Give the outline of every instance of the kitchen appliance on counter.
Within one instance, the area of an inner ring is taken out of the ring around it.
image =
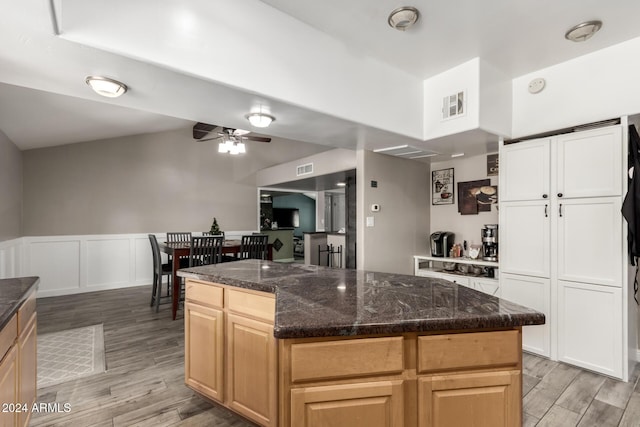
[[[486,224],[482,230],[483,259],[483,260],[488,261],[498,261],[498,224]]]
[[[431,254],[435,257],[444,257],[448,256],[450,250],[454,243],[455,234],[451,232],[441,231],[431,233],[430,238]]]

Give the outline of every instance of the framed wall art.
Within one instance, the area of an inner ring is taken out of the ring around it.
[[[439,205],[454,204],[454,168],[432,171],[432,205]]]

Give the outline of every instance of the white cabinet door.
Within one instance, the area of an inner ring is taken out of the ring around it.
[[[550,139],[547,138],[504,146],[500,154],[500,184],[499,188],[501,201],[539,200],[550,197]]]
[[[622,293],[620,288],[558,281],[558,357],[561,361],[618,378],[622,377],[623,326],[622,321]]]
[[[550,327],[551,323],[550,314],[551,299],[550,280],[545,278],[530,277],[510,274],[505,273],[501,273],[500,280],[501,298],[536,310],[543,313],[546,317],[544,325],[524,326],[523,331],[522,345],[524,350],[544,356],[550,357],[551,353],[551,344]]]
[[[593,198],[562,200],[558,205],[558,212],[553,213],[557,215],[558,265],[558,279],[620,287],[622,283],[623,259],[621,201],[619,197],[608,197],[604,198]]]
[[[549,201],[531,201],[529,202],[512,202],[502,203],[500,209],[500,270],[504,272],[550,278],[550,229],[551,209]]]
[[[472,287],[477,290],[493,296],[500,296],[500,290],[499,281],[494,279],[484,279],[474,278],[471,282]]]
[[[562,194],[561,198],[590,197],[621,195],[623,179],[622,134],[621,125],[568,134],[559,136],[556,144],[557,156],[557,195]]]

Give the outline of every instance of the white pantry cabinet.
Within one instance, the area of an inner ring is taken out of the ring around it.
[[[551,298],[550,279],[516,274],[502,273],[500,277],[500,281],[503,289],[501,298],[532,308],[545,314],[546,318],[546,322],[542,325],[524,326],[522,329],[523,333],[522,340],[523,349],[527,351],[548,357],[551,356],[550,344],[551,340],[550,324],[553,322],[550,316]]]
[[[548,317],[545,326],[523,327],[523,349],[625,380],[628,376],[628,346],[626,316],[621,315],[627,306],[623,290],[627,286],[625,242],[621,207],[626,178],[623,166],[626,160],[624,125],[615,125],[511,144],[503,144],[500,148],[500,284],[503,298],[537,309]]]

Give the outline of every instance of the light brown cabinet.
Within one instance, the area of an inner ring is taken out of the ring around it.
[[[16,313],[0,331],[0,403],[6,405],[0,412],[0,426],[27,426],[31,416],[31,410],[36,400],[37,380],[37,346],[36,323],[37,319],[36,310],[36,295],[33,291],[18,309]]]
[[[34,311],[29,320],[24,327],[18,338],[18,402],[30,409],[27,411],[22,411],[18,413],[18,426],[27,426],[31,416],[31,409],[36,400],[37,380],[37,317]]]
[[[4,357],[0,363],[0,403],[18,402],[17,351],[14,345],[4,356]],[[8,411],[0,411],[0,425],[8,427],[17,425],[16,422],[16,412]]]
[[[292,425],[303,427],[345,426],[356,427],[404,427],[404,405],[402,381],[390,381],[363,382],[359,383],[299,388],[292,390],[291,397],[291,413]]]
[[[418,378],[418,395],[419,427],[453,427],[464,426],[491,427],[500,427],[521,426],[521,421],[519,408],[521,391],[520,371],[500,371],[496,372],[481,372],[452,375],[441,375]]]
[[[211,283],[188,280],[186,286],[185,319],[185,383],[203,395],[262,425],[275,427],[277,423],[277,349],[273,331],[273,321],[275,313],[274,299],[272,295],[234,289]]]
[[[220,309],[208,307],[187,301],[185,305],[185,383],[195,390],[218,402],[224,402],[224,377],[223,364],[224,358],[223,311]]]

